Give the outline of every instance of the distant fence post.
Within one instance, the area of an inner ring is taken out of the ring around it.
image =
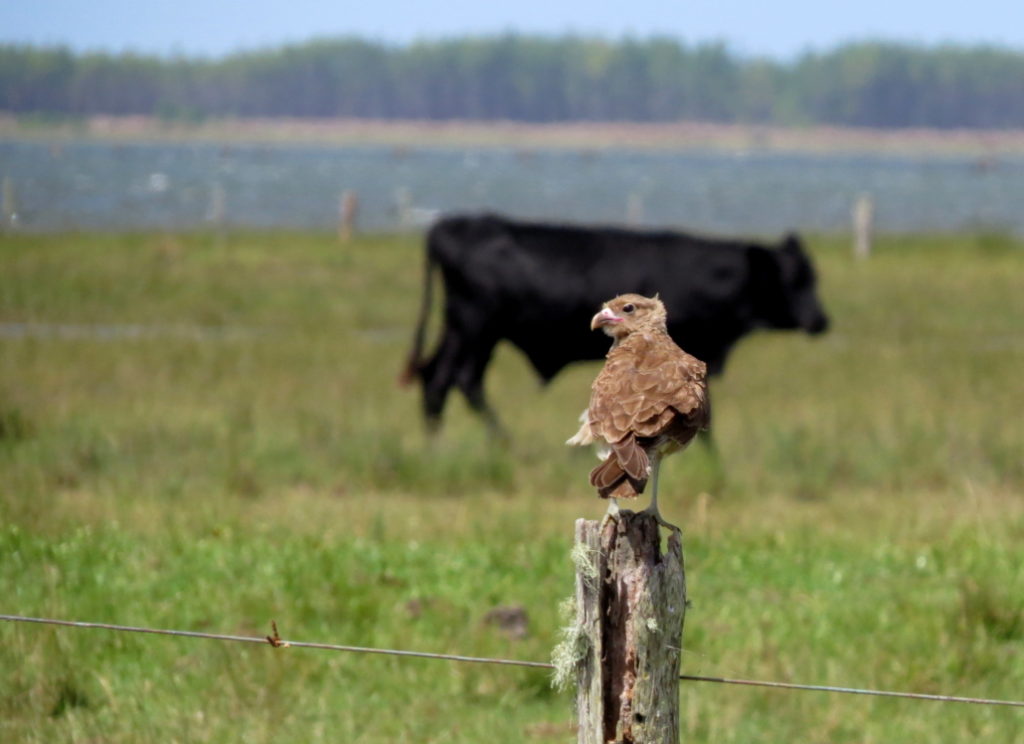
[[[872,245],[873,217],[873,201],[870,195],[865,193],[858,196],[853,206],[852,213],[854,236],[853,254],[857,259],[865,259],[870,256]]]
[[[604,744],[608,742],[632,742],[636,744],[679,744],[679,678],[682,632],[686,606],[686,590],[680,530],[674,528],[662,555],[660,527],[652,515],[622,510],[617,518],[599,522],[580,519],[576,523],[576,628],[584,649],[576,663],[578,744]]]
[[[212,185],[210,193],[210,198],[206,218],[208,222],[212,223],[216,232],[218,242],[222,244],[225,238],[226,226],[226,193],[221,181],[215,181]]]
[[[14,183],[12,177],[4,176],[2,183],[2,188],[0,188],[0,219],[2,222],[0,229],[7,230],[13,229],[17,223],[17,210]]]
[[[338,237],[340,242],[344,243],[349,241],[355,233],[357,224],[358,202],[358,196],[354,190],[349,189],[342,192],[339,201],[339,214]]]
[[[412,223],[412,198],[409,189],[405,187],[398,187],[395,191],[395,203],[399,227],[404,230],[410,227]]]

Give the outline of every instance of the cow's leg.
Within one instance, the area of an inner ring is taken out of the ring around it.
[[[456,380],[464,345],[460,335],[447,327],[437,350],[431,359],[424,363],[420,371],[423,387],[423,409],[428,430],[432,433],[439,429],[442,415],[449,392]]]
[[[711,433],[710,429],[703,429],[698,432],[697,439],[712,456],[718,458],[718,451],[716,443]]]
[[[497,340],[480,340],[475,343],[465,364],[460,367],[456,383],[465,396],[470,406],[487,424],[489,432],[498,439],[508,439],[508,434],[494,409],[487,400],[484,391],[484,375]]]
[[[480,382],[473,382],[467,387],[462,389],[470,406],[485,422],[491,435],[498,439],[505,440],[509,439],[509,435],[495,410],[486,399],[481,378]]]
[[[712,481],[714,489],[718,490],[725,486],[726,479],[725,472],[716,440],[713,435],[710,429],[699,431],[697,438],[710,461],[712,470],[713,481]]]

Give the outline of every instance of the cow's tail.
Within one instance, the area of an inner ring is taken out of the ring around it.
[[[405,366],[398,380],[400,385],[405,386],[412,384],[419,374],[423,361],[423,352],[427,323],[432,305],[433,277],[437,270],[437,264],[433,257],[433,252],[428,237],[428,244],[425,253],[424,287],[418,320],[414,333],[412,346]]]

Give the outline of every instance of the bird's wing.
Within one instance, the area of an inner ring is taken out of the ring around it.
[[[613,445],[631,434],[638,437],[653,437],[662,433],[677,416],[692,418],[698,429],[706,420],[707,398],[704,378],[707,371],[704,363],[681,350],[667,335],[658,334],[622,344],[609,353],[607,362],[593,384],[589,413],[591,431]]]

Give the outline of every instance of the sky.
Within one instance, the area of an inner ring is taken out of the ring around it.
[[[687,42],[724,41],[735,53],[790,59],[807,50],[824,51],[851,40],[883,39],[932,45],[941,43],[988,44],[1024,50],[1024,2],[1020,0],[977,0],[953,3],[930,0],[689,0],[629,0],[603,3],[592,0],[520,0],[509,2],[480,0],[119,0],[0,0],[0,42],[67,46],[76,51],[104,51],[216,57],[236,51],[272,47],[316,38],[355,35],[395,43],[510,31],[554,35],[570,32],[614,38],[665,35]]]

